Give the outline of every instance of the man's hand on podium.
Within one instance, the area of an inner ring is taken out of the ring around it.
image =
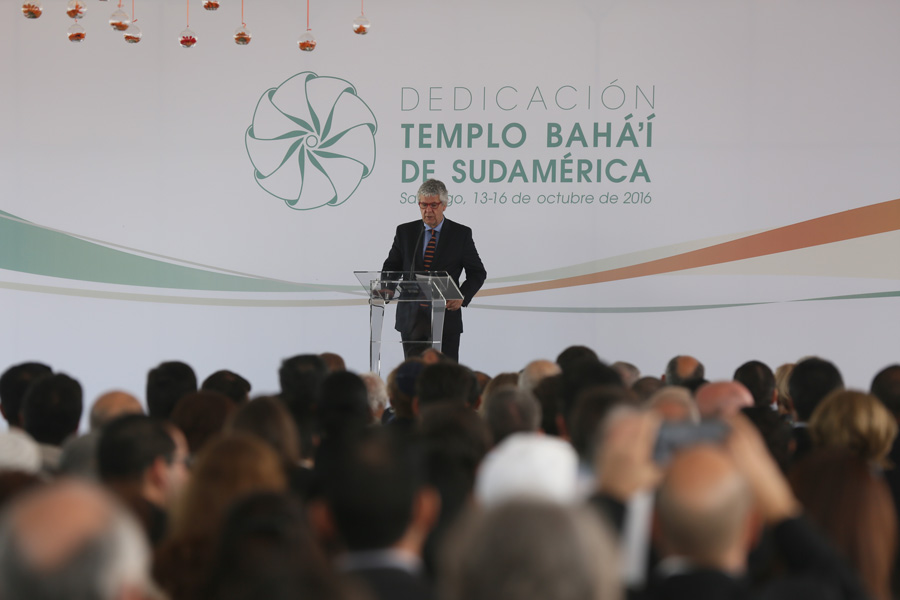
[[[446,305],[446,310],[454,311],[458,310],[462,307],[463,299],[457,299],[455,300],[447,300]]]

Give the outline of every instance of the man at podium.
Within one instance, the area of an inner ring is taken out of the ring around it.
[[[464,299],[447,301],[442,337],[442,353],[458,360],[460,337],[463,330],[461,308],[467,306],[486,280],[486,272],[475,246],[470,228],[445,218],[444,213],[448,206],[449,198],[446,186],[438,180],[429,179],[420,186],[417,196],[421,219],[402,224],[397,227],[393,244],[381,270],[411,272],[446,271],[460,289]],[[418,355],[431,346],[431,313],[429,305],[402,301],[398,306],[395,329],[400,332],[406,357]],[[460,285],[460,276],[465,270],[465,281]]]

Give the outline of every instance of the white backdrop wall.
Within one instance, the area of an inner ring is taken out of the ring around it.
[[[487,373],[520,369],[529,359],[554,356],[570,343],[588,344],[607,360],[630,360],[648,374],[659,374],[672,355],[690,352],[705,362],[711,378],[728,378],[739,364],[754,357],[775,366],[814,353],[833,359],[853,386],[866,387],[876,370],[900,359],[900,233],[900,115],[897,111],[900,5],[892,1],[578,1],[370,1],[365,8],[374,26],[366,37],[352,34],[350,24],[361,8],[352,1],[310,3],[315,52],[299,52],[295,40],[306,28],[303,2],[244,0],[251,45],[236,47],[230,35],[240,23],[239,0],[224,0],[216,13],[190,3],[197,47],[183,50],[176,41],[186,22],[185,2],[135,0],[142,43],[128,46],[106,23],[116,3],[87,0],[84,43],[70,44],[63,0],[47,0],[38,20],[23,19],[18,2],[3,0],[0,27],[0,307],[0,365],[39,359],[82,380],[89,398],[116,386],[143,396],[144,373],[162,360],[183,359],[203,377],[222,367],[242,373],[262,392],[276,390],[279,360],[300,352],[338,351],[355,371],[367,368],[367,309],[351,271],[381,267],[397,224],[418,216],[410,200],[427,170],[447,183],[454,200],[446,215],[472,227],[490,280],[465,314],[462,361]],[[398,362],[399,347],[385,350],[386,364]]]

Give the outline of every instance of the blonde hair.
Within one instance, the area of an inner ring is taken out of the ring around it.
[[[828,395],[814,411],[809,422],[810,435],[815,445],[820,447],[843,448],[863,459],[884,466],[891,466],[887,457],[898,431],[896,419],[875,396],[858,391],[846,390],[838,390]]]

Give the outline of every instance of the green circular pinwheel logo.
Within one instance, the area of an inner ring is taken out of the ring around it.
[[[277,87],[267,90],[257,103],[252,122],[245,135],[246,148],[253,167],[255,180],[266,192],[284,201],[291,208],[299,210],[315,209],[326,205],[335,206],[342,204],[355,192],[363,178],[368,177],[374,167],[377,123],[372,111],[358,95],[354,86],[342,79],[303,72],[291,77]]]

